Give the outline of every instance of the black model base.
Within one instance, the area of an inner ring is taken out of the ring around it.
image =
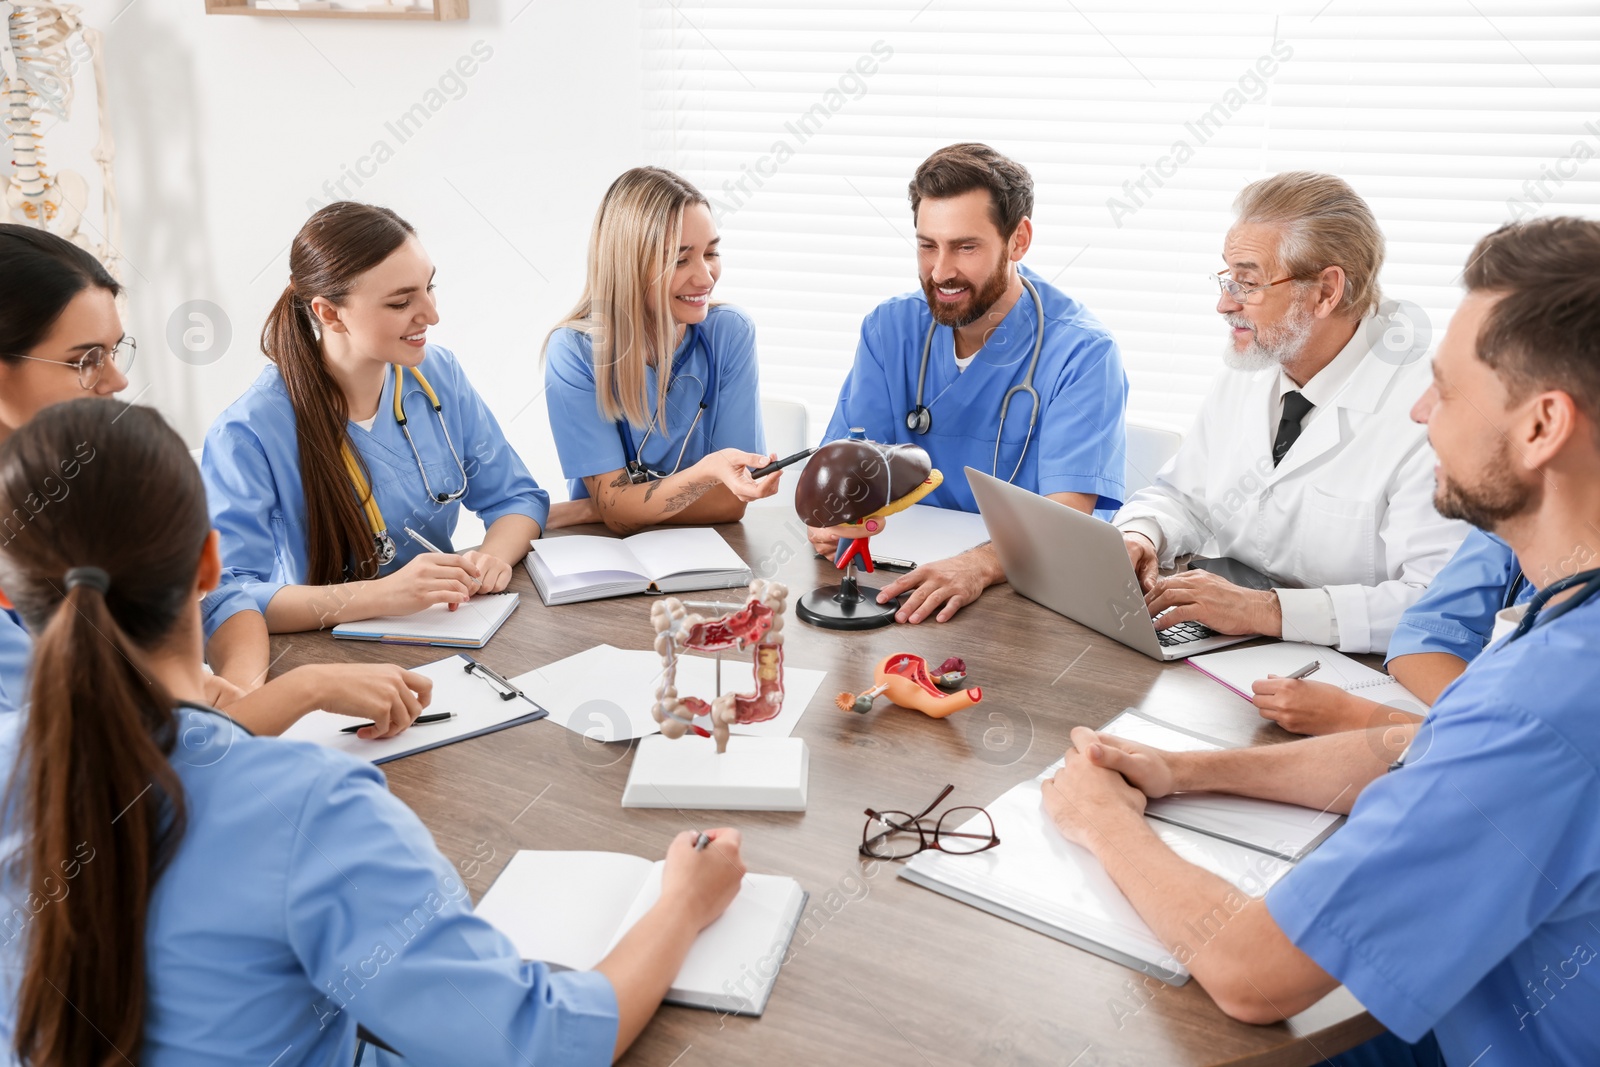
[[[822,587],[803,596],[796,605],[796,614],[801,620],[821,628],[840,630],[863,630],[881,627],[893,623],[900,604],[898,597],[886,604],[878,604],[876,600],[878,590],[859,586],[853,574],[847,574],[836,587]]]

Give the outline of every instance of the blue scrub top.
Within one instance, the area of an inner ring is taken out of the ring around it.
[[[851,427],[863,427],[872,441],[915,444],[927,450],[945,480],[923,503],[971,512],[978,510],[963,469],[966,465],[1004,479],[1013,472],[1028,435],[1031,399],[1024,391],[1012,395],[996,465],[995,444],[1003,395],[1025,380],[1037,335],[1037,315],[1032,298],[1024,292],[964,372],[955,363],[953,329],[936,328],[922,397],[932,414],[931,432],[920,436],[907,428],[904,420],[915,404],[922,348],[932,318],[924,294],[919,290],[883,302],[864,319],[854,363],[824,437],[825,442],[848,437]],[[1021,266],[1039,293],[1045,314],[1044,341],[1033,384],[1041,399],[1041,410],[1014,484],[1041,494],[1068,492],[1095,494],[1097,511],[1108,517],[1123,501],[1125,470],[1125,407],[1129,389],[1118,346],[1109,331],[1081,304]]]
[[[1435,577],[1422,597],[1405,611],[1387,648],[1387,660],[1418,653],[1447,653],[1469,663],[1481,653],[1493,633],[1496,613],[1503,609],[1512,586],[1522,574],[1520,566],[1508,544],[1485,531],[1474,529],[1442,570]],[[1525,603],[1536,591],[1530,582],[1520,581],[1513,604]]]
[[[1483,653],[1440,695],[1400,768],[1365,787],[1346,824],[1268,892],[1267,908],[1290,939],[1351,991],[1377,1019],[1404,1040],[1414,1042],[1431,1029],[1449,1065],[1485,1067],[1600,1063],[1600,819],[1600,722],[1593,695],[1600,690],[1600,598],[1594,598],[1515,641],[1502,641]]]
[[[201,611],[204,639],[208,642],[221,625],[233,616],[243,611],[258,611],[256,602],[231,574],[224,573],[219,587],[201,599]]]
[[[708,406],[684,451],[680,470],[690,467],[708,454],[728,447],[765,454],[766,446],[760,404],[754,323],[741,309],[726,304],[711,307],[704,322],[687,330],[673,360],[677,370],[667,397],[667,433],[655,432],[645,441],[645,427],[628,427],[634,450],[643,447],[642,463],[655,470],[672,471],[701,401],[702,383],[712,383],[708,359],[715,362],[715,391],[706,390]],[[548,344],[545,380],[550,423],[572,500],[590,496],[582,478],[621,470],[635,455],[625,447],[619,424],[606,419],[599,407],[590,336],[570,328],[561,328],[552,335]],[[658,369],[647,367],[647,393],[653,405],[658,385]],[[705,345],[695,343],[696,329],[704,336]]]
[[[307,581],[306,506],[300,473],[295,415],[279,370],[269,364],[243,396],[222,413],[207,433],[202,462],[213,527],[219,531],[225,573],[247,592],[261,612],[281,587]],[[412,451],[393,415],[394,374],[387,372],[375,422],[370,432],[351,422],[348,435],[368,466],[375,495],[398,552],[380,574],[391,574],[425,550],[403,532],[407,524],[444,551],[453,551],[452,535],[463,503],[489,526],[503,515],[526,515],[544,527],[549,511],[548,493],[540,489],[450,352],[429,344],[420,368],[442,403],[441,414],[468,475],[466,496],[443,505],[429,498]],[[425,393],[408,371],[403,374],[403,402],[413,440],[436,493],[460,489],[461,475]]]
[[[31,637],[14,610],[0,607],[0,714],[19,711],[26,704],[27,675],[32,649]]]
[[[201,1067],[232,1062],[288,1067],[353,1063],[358,1022],[406,1057],[401,1064],[468,1063],[476,1065],[609,1064],[618,1028],[618,1007],[610,981],[597,972],[551,973],[544,964],[522,962],[510,940],[473,914],[469,892],[413,812],[388,792],[383,775],[369,763],[312,744],[252,736],[217,711],[180,705],[178,744],[171,758],[185,792],[189,822],[175,854],[153,890],[146,929],[149,1000],[140,1062],[148,1067]],[[0,1040],[11,1045],[29,909],[24,888],[3,882],[5,913]],[[0,779],[11,777],[16,764],[22,716],[0,719]],[[113,876],[96,868],[93,853],[63,858],[62,881]],[[21,842],[11,813],[5,826],[8,850]]]

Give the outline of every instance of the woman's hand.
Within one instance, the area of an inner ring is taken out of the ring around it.
[[[480,588],[479,573],[461,555],[442,553],[425,553],[416,557],[395,573],[373,581],[373,587],[380,595],[374,598],[372,616],[412,614],[435,604],[449,604],[452,610]]]
[[[1349,693],[1332,684],[1305,679],[1294,679],[1270,675],[1253,683],[1254,701],[1262,717],[1276,722],[1284,729],[1292,733],[1318,735],[1360,729],[1385,723],[1380,705]]]
[[[706,831],[710,841],[704,849],[694,849],[698,834],[692,831],[679,833],[669,847],[662,876],[661,903],[675,910],[697,931],[707,926],[721,915],[737,896],[746,870],[740,854],[741,837],[738,830],[724,828]]]
[[[480,551],[472,550],[460,554],[462,559],[477,575],[476,582],[473,586],[473,593],[497,593],[503,591],[508,585],[513,573],[511,564],[496,557]]]
[[[338,663],[305,665],[286,673],[284,678],[292,678],[311,697],[310,705],[335,714],[373,721],[374,725],[358,731],[356,736],[369,740],[391,738],[408,728],[430,703],[433,683],[427,676],[389,664]]]
[[[758,468],[776,460],[776,454],[763,455],[729,447],[707,455],[691,468],[699,478],[714,478],[726,486],[738,500],[745,503],[771,496],[778,490],[782,472],[774,472],[759,479],[751,478],[750,468]]]

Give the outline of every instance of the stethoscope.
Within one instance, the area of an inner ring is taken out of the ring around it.
[[[1529,584],[1524,572],[1519,568],[1517,573],[1508,584],[1503,597],[1502,610],[1514,607],[1521,593]]]
[[[1539,624],[1552,622],[1577,608],[1600,592],[1600,568],[1588,570],[1557,580],[1539,591],[1529,600],[1525,612],[1514,631],[1494,648],[1502,649],[1531,632]],[[1546,613],[1542,609],[1553,598],[1581,584],[1578,592]],[[1406,750],[1387,768],[1391,772],[1402,769],[1411,749],[1409,744]],[[1521,571],[1511,584],[1513,591],[1507,597],[1509,606],[1518,585],[1526,580]]]
[[[1037,317],[1036,339],[1027,373],[1022,383],[1012,387],[1004,394],[999,411],[999,425],[996,436],[991,474],[997,478],[998,457],[1010,401],[1019,391],[1028,394],[1032,400],[1029,424],[1022,451],[1012,473],[1006,480],[1009,484],[1015,479],[1026,455],[1037,420],[1041,398],[1033,385],[1034,374],[1040,358],[1044,336],[1044,315],[1041,299],[1033,284],[1019,273],[1019,278],[1033,300]],[[924,436],[931,430],[932,413],[923,403],[925,382],[932,343],[938,323],[930,323],[922,350],[915,404],[905,417],[905,424],[908,430]]]
[[[461,480],[461,486],[454,491],[441,493],[433,490],[418,449],[409,431],[403,400],[403,368],[397,363],[394,367],[395,384],[393,402],[393,416],[410,446],[427,494],[437,504],[446,504],[462,499],[468,487],[468,477],[442,414],[442,403],[418,367],[409,368],[411,374],[429,401],[451,455],[457,465]],[[341,444],[342,459],[372,531],[377,562],[381,566],[389,564],[397,556],[397,546],[391,535],[373,492],[347,437]]]
[[[699,423],[716,396],[717,372],[711,348],[698,325],[687,326],[693,337],[692,343],[671,364],[668,394],[677,383],[685,378],[699,381],[701,386],[698,408],[686,433],[672,469],[668,471],[650,468],[643,460],[643,450],[659,424],[661,414],[659,410],[652,417],[642,440],[634,447],[630,426],[626,417],[619,419],[617,425],[626,458],[625,469],[630,483],[636,485],[671,476],[680,469],[688,445]],[[707,368],[705,381],[694,375],[679,375],[678,371],[696,347],[704,348]]]
[[[1522,618],[1505,643],[1509,644],[1524,636],[1542,621],[1551,622],[1581,605],[1600,591],[1600,568],[1588,570],[1557,580],[1539,591],[1529,602]],[[1580,585],[1581,589],[1574,595],[1554,608],[1547,614],[1542,613],[1545,604],[1555,596]]]

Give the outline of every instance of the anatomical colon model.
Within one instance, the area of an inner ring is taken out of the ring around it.
[[[0,107],[13,172],[0,175],[0,194],[4,194],[0,219],[46,229],[80,245],[100,259],[115,276],[120,223],[112,169],[114,144],[110,130],[102,41],[99,31],[83,26],[78,6],[38,0],[11,0],[4,47],[0,49]],[[73,78],[82,59],[90,59],[95,75],[99,134],[91,155],[100,168],[103,190],[104,230],[95,241],[82,231],[89,194],[88,181],[72,170],[48,170],[41,116],[53,116],[59,121],[69,120],[73,102]]]

